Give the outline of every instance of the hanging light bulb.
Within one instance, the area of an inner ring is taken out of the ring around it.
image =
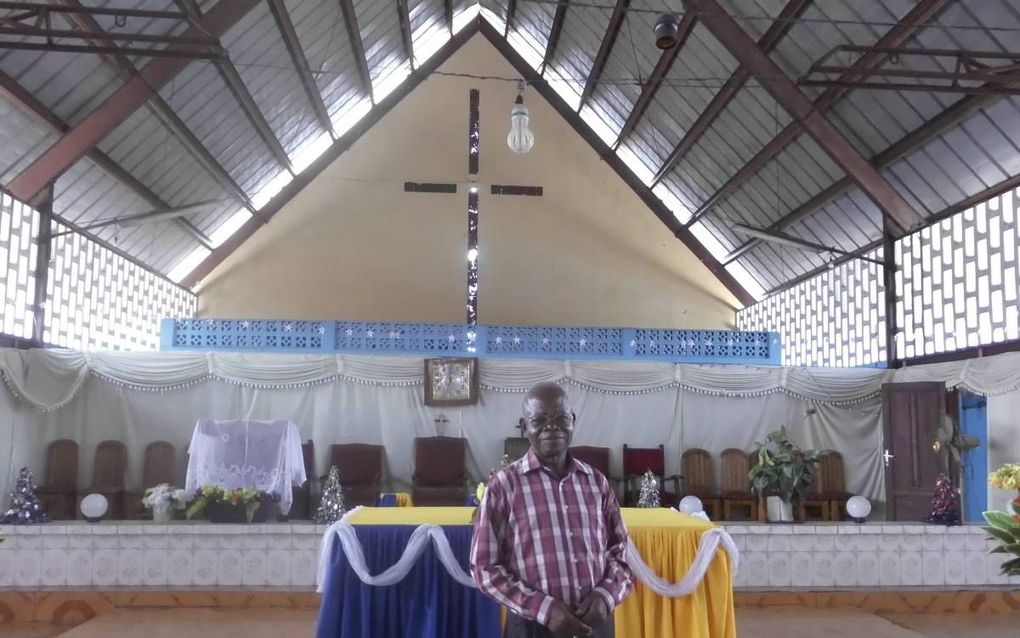
[[[529,120],[529,112],[523,101],[523,94],[526,84],[521,80],[518,85],[518,94],[511,112],[511,128],[507,138],[507,144],[511,151],[521,154],[529,152],[534,145],[534,135],[528,126]]]

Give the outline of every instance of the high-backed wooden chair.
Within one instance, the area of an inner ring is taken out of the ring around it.
[[[353,443],[351,444],[334,444],[330,446],[330,466],[337,466],[344,497],[344,505],[347,509],[357,506],[375,506],[379,498],[383,471],[384,447],[379,445]],[[328,476],[329,467],[327,467],[323,480]]]
[[[800,505],[802,520],[815,522],[832,520],[831,515],[831,502],[824,494],[824,483],[820,466],[815,475],[811,485]]]
[[[835,451],[831,451],[820,458],[818,470],[820,477],[822,496],[829,501],[829,514],[832,521],[848,520],[849,516],[846,512],[846,502],[853,494],[846,491],[843,459],[840,453]]]
[[[420,437],[415,439],[415,466],[412,498],[415,506],[464,506],[467,501],[467,470],[466,466],[467,442],[465,438],[439,437]]]
[[[573,458],[589,465],[603,474],[608,479],[612,482],[619,480],[610,476],[610,449],[605,447],[583,446],[578,446],[568,449]]]
[[[681,472],[683,476],[682,487],[679,497],[694,496],[701,500],[705,512],[712,520],[716,520],[721,512],[721,501],[718,494],[713,488],[713,478],[712,457],[706,450],[698,448],[692,448],[685,451],[681,457]]]
[[[625,487],[625,504],[632,507],[637,505],[640,492],[640,480],[648,470],[659,479],[660,491],[660,504],[665,507],[671,507],[678,499],[680,475],[665,476],[664,444],[654,448],[635,448],[623,445],[623,468]],[[674,491],[668,491],[665,486],[667,482],[674,483]]]
[[[51,442],[48,446],[45,483],[37,488],[37,495],[48,513],[53,520],[75,520],[77,497],[78,445],[74,440],[62,439]]]
[[[160,484],[165,483],[173,485],[175,481],[175,447],[167,441],[155,441],[146,446],[143,464],[143,476],[140,490],[127,492],[125,498],[125,517],[129,519],[144,519],[151,518],[151,511],[145,508],[142,502],[145,490]]]
[[[307,480],[300,486],[292,486],[292,505],[288,515],[288,519],[308,519],[313,518],[311,492],[311,485],[315,475],[314,470],[314,442],[310,439],[302,445],[302,451],[305,474]]]
[[[109,520],[119,520],[124,518],[125,510],[125,473],[127,462],[127,451],[125,446],[121,441],[107,440],[99,443],[95,454],[92,485],[80,491],[78,500],[79,504],[78,510],[80,515],[80,500],[86,495],[93,493],[99,493],[106,497],[108,502],[108,510],[105,518]]]
[[[511,462],[518,460],[524,456],[528,451],[530,447],[530,441],[524,437],[507,437],[504,442],[504,454],[509,458]]]
[[[749,470],[749,456],[744,450],[730,448],[723,451],[721,455],[721,495],[723,506],[723,520],[755,520],[757,516],[757,504],[750,491]],[[734,518],[734,511],[746,508],[746,517]]]

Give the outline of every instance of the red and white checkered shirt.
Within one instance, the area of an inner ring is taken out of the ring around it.
[[[471,572],[481,590],[520,616],[547,625],[550,604],[556,599],[574,608],[592,590],[602,597],[612,611],[632,590],[632,572],[626,561],[627,533],[616,497],[606,477],[586,464],[568,457],[568,474],[560,481],[530,450],[524,457],[495,474],[479,507],[471,550]]]

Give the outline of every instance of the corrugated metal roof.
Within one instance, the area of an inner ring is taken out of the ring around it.
[[[632,0],[607,63],[584,106],[579,100],[610,21],[613,3],[572,3],[567,9],[557,47],[543,75],[607,144],[615,143],[661,53],[654,45],[651,28],[660,12],[684,10],[679,0]],[[878,167],[883,175],[923,216],[935,213],[1020,173],[1020,98],[989,99],[981,110]],[[748,242],[733,226],[734,222],[768,228],[839,180],[847,181],[842,169],[814,139],[803,132],[723,197],[691,228],[718,258]],[[658,186],[682,221],[706,202],[793,120],[753,77],[736,94]],[[102,141],[99,148],[146,189],[173,207],[210,200],[213,204],[185,218],[208,236],[242,207],[235,194],[193,156],[194,152],[149,109],[139,109]],[[738,66],[735,58],[698,22],[644,114],[616,152],[648,184]],[[194,61],[159,92],[198,140],[250,197],[254,197],[285,170],[243,112],[211,62]],[[324,134],[266,2],[259,2],[221,40],[273,134],[292,159]],[[794,80],[833,47],[843,44],[874,44],[916,6],[912,0],[813,0],[769,57]],[[340,6],[336,0],[284,0],[324,104],[338,129],[351,124],[344,114],[369,108]],[[60,117],[74,125],[124,82],[119,70],[96,55],[0,50],[0,67]],[[958,101],[960,95],[928,92],[849,89],[825,113],[864,158],[872,159]],[[1020,39],[1020,8],[1014,0],[958,0],[913,33],[906,47],[1015,50]],[[875,204],[853,184],[781,232],[840,250],[854,251],[880,237],[883,219]],[[80,222],[152,210],[149,201],[84,158],[57,181],[57,212]],[[354,1],[373,90],[387,89],[409,71],[396,2]],[[199,245],[177,221],[96,231],[122,249],[165,273]],[[31,162],[55,136],[6,100],[0,98],[0,177],[8,182]],[[767,290],[824,265],[831,256],[757,241],[755,246],[736,260]],[[537,70],[544,59],[557,5],[548,1],[518,0],[509,31],[508,42]],[[408,0],[414,54],[419,62],[449,38],[444,0]],[[786,0],[718,0],[753,39],[760,39],[788,4]],[[185,23],[134,21],[120,28],[109,18],[97,18],[103,28],[162,33],[183,31]],[[86,4],[164,10],[176,7],[172,0],[113,0]],[[506,21],[507,0],[482,0],[482,19]],[[897,63],[906,69],[934,69],[946,63],[905,56]],[[453,3],[454,16],[471,16],[479,3],[459,0]],[[202,12],[212,10],[216,0],[200,0]],[[824,89],[799,87],[811,99]],[[138,56],[137,67],[151,61]]]

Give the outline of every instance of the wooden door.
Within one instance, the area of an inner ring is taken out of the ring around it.
[[[888,520],[925,521],[930,511],[936,477],[943,467],[940,456],[933,451],[934,435],[945,413],[945,389],[943,383],[919,382],[915,383],[889,384],[883,385],[883,413],[885,476],[887,499],[886,516]]]

